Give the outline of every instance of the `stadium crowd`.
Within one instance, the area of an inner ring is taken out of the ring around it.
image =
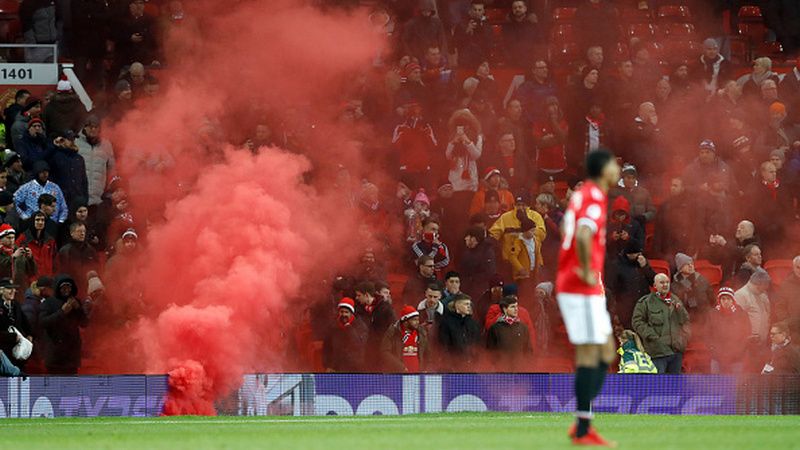
[[[587,0],[560,3],[492,0],[406,1],[370,2],[370,21],[388,44],[336,94],[336,122],[369,152],[374,174],[339,166],[332,184],[362,224],[353,245],[362,245],[359,264],[329,278],[330,296],[311,303],[293,344],[306,369],[342,372],[499,371],[570,371],[572,357],[554,293],[563,214],[572,192],[581,183],[586,153],[610,147],[623,165],[621,181],[609,194],[608,252],[603,280],[626,369],[637,371],[625,352],[647,353],[659,373],[800,373],[800,353],[791,336],[800,336],[800,254],[797,202],[800,197],[800,64],[788,58],[797,47],[800,13],[791,2],[767,2],[763,15],[787,51],[773,60],[754,51],[736,62],[724,20],[706,3]],[[3,373],[77,373],[81,365],[81,333],[105,291],[101,278],[136,250],[144,226],[131,212],[126,184],[115,169],[115,147],[103,135],[103,127],[160,98],[157,74],[171,63],[160,50],[163,37],[174,27],[198,27],[202,20],[179,0],[72,1],[68,24],[56,0],[22,0],[18,10],[25,43],[59,43],[99,106],[88,115],[67,79],[41,99],[17,89],[3,112],[6,150],[0,180],[0,283],[0,345]],[[304,154],[299,125],[276,114],[259,117],[239,139],[243,152],[274,144]],[[21,336],[38,343],[28,364],[12,357]],[[324,8],[352,7],[353,2],[326,2]],[[25,53],[29,63],[43,56]]]

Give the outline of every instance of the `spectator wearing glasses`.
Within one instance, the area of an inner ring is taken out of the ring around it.
[[[785,323],[780,322],[773,325],[770,330],[770,360],[762,367],[761,374],[779,374],[783,375],[794,374],[792,375],[800,374],[800,349],[792,342],[789,330]]]

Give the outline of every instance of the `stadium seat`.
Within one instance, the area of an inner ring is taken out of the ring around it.
[[[21,27],[21,22],[15,18],[0,18],[0,43],[14,43],[22,36]]]
[[[550,47],[550,59],[559,64],[564,65],[580,59],[580,52],[577,44],[573,42],[567,42],[559,44],[555,44]]]
[[[672,39],[676,39],[687,40],[695,37],[695,28],[693,24],[689,23],[667,23],[660,27],[663,35]]]
[[[671,273],[670,266],[668,262],[664,260],[654,259],[649,259],[649,263],[652,269],[657,273],[661,273],[665,274],[671,278]]]
[[[702,46],[695,41],[689,40],[673,40],[669,39],[663,42],[664,50],[662,56],[664,60],[673,65],[678,63],[685,62],[699,54],[702,48]]]
[[[740,21],[757,22],[763,21],[763,16],[760,7],[755,5],[746,5],[741,7],[738,12],[738,17]]]
[[[491,27],[494,38],[499,41],[502,37],[502,33],[503,27],[501,24],[493,24]]]
[[[635,23],[629,25],[627,29],[627,34],[630,38],[634,37],[639,38],[645,40],[649,40],[655,37],[657,28],[654,24],[648,23]]]
[[[627,44],[619,41],[613,49],[611,54],[611,58],[612,62],[618,62],[625,61],[630,59],[630,53],[629,48]]]
[[[0,0],[0,15],[5,16],[15,16],[19,11],[19,6],[20,2],[13,0]]]
[[[695,270],[706,278],[713,287],[718,288],[722,280],[723,274],[721,266],[712,264],[709,260],[695,260]]]
[[[780,42],[774,41],[760,42],[755,50],[756,56],[764,56],[769,57],[774,60],[779,59],[783,57],[783,48]]]
[[[649,10],[643,10],[636,8],[626,8],[621,10],[620,17],[622,24],[651,23],[652,18],[651,14]]]
[[[573,21],[575,19],[577,8],[573,7],[558,7],[553,10],[552,18],[554,22],[561,22],[561,23]]]
[[[741,36],[731,36],[729,39],[731,57],[731,61],[734,65],[739,66],[746,64],[749,49],[747,39]]]
[[[779,285],[785,280],[788,275],[792,273],[792,260],[784,259],[777,260],[771,260],[766,262],[763,267],[769,274],[774,284]]]
[[[757,22],[750,23],[748,22],[740,22],[738,25],[738,33],[749,38],[751,42],[757,43],[759,42],[763,42],[766,36],[767,32],[767,27],[763,23]]]
[[[663,5],[658,8],[657,17],[660,22],[690,22],[692,19],[691,13],[689,7],[684,5]]]
[[[392,297],[398,299],[402,298],[407,281],[408,283],[409,276],[404,274],[392,273],[388,273],[386,281],[389,285]]]
[[[552,27],[551,35],[552,43],[555,44],[569,43],[573,43],[577,41],[577,35],[574,28],[574,24],[564,23],[556,24]]]
[[[488,8],[485,12],[485,16],[490,23],[500,23],[505,21],[509,12],[505,9],[501,8]]]

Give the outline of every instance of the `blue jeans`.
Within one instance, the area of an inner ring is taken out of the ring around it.
[[[682,353],[675,353],[675,354],[667,356],[656,358],[652,358],[653,363],[656,367],[659,374],[680,374],[682,365]]]
[[[21,372],[19,368],[15,366],[5,354],[0,350],[0,376],[9,376],[14,377],[19,376]]]

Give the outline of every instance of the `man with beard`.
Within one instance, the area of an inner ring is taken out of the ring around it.
[[[364,363],[365,349],[367,341],[367,331],[365,323],[355,317],[355,300],[346,297],[340,300],[337,306],[337,313],[335,326],[331,326],[323,342],[322,358],[326,372],[359,372],[365,369]]]
[[[512,67],[521,68],[526,68],[530,66],[536,52],[540,34],[536,16],[533,14],[528,14],[528,7],[525,0],[514,0],[511,4],[511,12],[509,16],[509,21],[503,25],[502,31],[503,47],[505,50],[505,62]]]
[[[76,140],[80,155],[85,161],[86,177],[88,181],[88,205],[95,208],[102,203],[102,196],[105,191],[108,180],[112,179],[116,165],[113,146],[109,140],[102,137],[100,120],[92,114],[85,120],[83,130]]]
[[[47,159],[49,151],[48,141],[45,134],[44,123],[40,118],[32,118],[28,123],[27,131],[18,142],[15,143],[15,147],[22,160],[26,170],[30,170],[37,161],[43,161]]]
[[[68,208],[61,188],[53,182],[49,181],[50,167],[45,161],[38,161],[33,168],[33,173],[36,178],[21,186],[14,194],[14,202],[22,220],[27,220],[35,211],[39,210],[39,199],[42,194],[49,194],[56,198],[56,210],[49,216],[60,223],[65,222],[68,216]]]

